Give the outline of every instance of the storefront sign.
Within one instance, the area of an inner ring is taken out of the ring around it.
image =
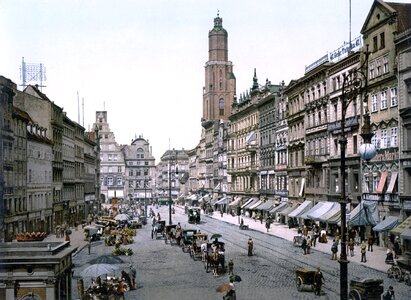
[[[344,45],[333,51],[329,53],[329,61],[332,62],[336,62],[342,59],[347,56],[350,51],[355,51],[360,50],[358,49],[362,47],[362,40],[361,36],[360,36],[351,41],[351,45],[348,43],[344,43]]]

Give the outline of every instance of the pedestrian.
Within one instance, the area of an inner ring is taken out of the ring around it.
[[[270,226],[270,220],[268,217],[266,220],[266,224],[265,224],[267,232],[269,232]]]
[[[317,270],[314,274],[314,289],[315,295],[321,296],[321,289],[324,282],[324,278],[322,273],[320,269],[321,268],[317,268]]]
[[[306,238],[308,234],[308,230],[307,226],[304,226],[303,229],[303,233]]]
[[[221,208],[220,214],[221,212],[221,218],[223,218],[224,212]]]
[[[368,251],[369,251],[373,252],[374,236],[372,235],[371,234],[368,238]]]
[[[233,275],[233,261],[231,258],[230,261],[228,263],[228,273],[229,275]]]
[[[88,245],[87,243],[88,251],[89,256],[91,253],[91,237],[89,237],[88,240]]]
[[[230,280],[229,284],[231,287],[231,288],[226,294],[223,298],[223,300],[236,300],[236,293],[234,283],[234,281],[231,277]]]
[[[398,237],[396,238],[395,239],[393,245],[394,255],[395,259],[398,259],[398,255],[401,255],[402,253],[401,248]]]
[[[297,232],[300,237],[302,235],[302,231],[301,227],[298,227],[298,231]]]
[[[131,289],[134,290],[136,289],[136,269],[130,264],[129,268],[130,266],[130,269],[132,282],[131,286]]]
[[[381,297],[382,300],[395,300],[395,295],[393,286],[389,286],[388,290],[383,293]]]
[[[360,246],[361,256],[361,262],[365,262],[367,261],[366,258],[366,254],[367,246],[364,240],[363,240]]]
[[[337,260],[338,244],[338,240],[334,239],[333,242],[331,249],[332,255],[331,260]]]
[[[348,243],[348,246],[351,257],[355,256],[354,255],[354,247],[355,243],[353,238],[351,238]]]
[[[302,235],[301,247],[303,250],[305,256],[307,253],[307,240],[304,235],[303,237]]]
[[[253,256],[253,241],[251,237],[250,237],[247,244],[248,244],[248,256]]]
[[[124,300],[125,298],[124,293],[125,295],[126,287],[126,283],[124,281],[120,281],[117,287],[117,295],[119,300],[120,298]]]
[[[312,240],[309,235],[307,238],[307,254],[310,254],[310,250],[312,246]]]

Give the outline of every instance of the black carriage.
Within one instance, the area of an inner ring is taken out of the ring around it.
[[[196,229],[184,229],[182,232],[182,238],[181,243],[183,253],[184,252],[188,252],[193,242],[194,238],[194,234],[198,233]]]
[[[317,271],[308,269],[302,268],[296,270],[296,282],[297,290],[300,291],[307,288],[313,291],[314,291],[315,287],[315,276],[316,272]]]
[[[395,264],[389,268],[387,272],[388,276],[388,277],[396,279],[399,282],[404,281],[406,285],[411,285],[411,252],[405,252],[402,258],[396,260],[396,264]]]
[[[172,241],[176,239],[176,229],[177,225],[175,224],[171,224],[173,225],[169,225],[165,226],[165,243],[167,244],[168,240],[172,245]]]
[[[201,209],[198,207],[190,207],[188,210],[188,223],[193,224],[199,224],[201,220],[200,213]]]
[[[151,234],[152,239],[154,239],[155,236],[156,240],[159,236],[161,238],[165,236],[165,221],[161,220],[159,221],[157,221],[153,226]]]
[[[350,285],[349,300],[380,300],[383,292],[383,280],[379,279],[364,279],[362,280],[351,280]]]

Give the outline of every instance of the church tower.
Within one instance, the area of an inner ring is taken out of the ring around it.
[[[228,61],[228,34],[222,25],[222,17],[221,19],[217,13],[217,17],[214,20],[214,28],[209,31],[209,59],[205,66],[205,85],[203,88],[203,121],[220,120],[227,120],[231,113],[232,105],[235,94],[236,80],[233,71],[233,65],[231,61]]]

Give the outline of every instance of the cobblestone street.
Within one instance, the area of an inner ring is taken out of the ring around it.
[[[314,249],[310,255],[304,256],[301,249],[293,246],[290,241],[255,230],[239,230],[238,226],[207,216],[202,216],[202,222],[198,225],[187,224],[187,217],[181,209],[176,209],[176,213],[173,217],[173,223],[180,222],[184,228],[196,228],[207,234],[220,233],[226,248],[226,263],[233,258],[234,266],[234,273],[241,276],[242,282],[236,283],[237,299],[313,299],[318,298],[309,290],[298,293],[295,282],[295,269],[301,267],[314,268],[320,265],[325,277],[324,292],[320,299],[339,299],[339,263],[331,260],[328,254]],[[128,271],[129,263],[136,267],[137,273],[137,290],[127,291],[125,299],[139,299],[143,300],[162,299],[222,299],[223,294],[214,291],[221,283],[228,283],[228,274],[214,278],[211,273],[206,273],[202,262],[193,260],[188,253],[184,253],[179,246],[164,243],[164,238],[151,239],[151,220],[148,225],[138,231],[134,244],[123,246],[134,249],[134,253],[131,257],[121,256],[126,263],[122,265],[115,275],[119,274],[123,268]],[[398,283],[388,278],[385,273],[367,267],[352,261],[349,266],[349,279],[370,278],[380,278],[384,280],[384,288],[391,284],[396,287],[397,299],[408,299],[404,296],[409,292],[409,287],[402,283]],[[103,241],[93,243],[90,256],[86,247],[74,257],[75,269],[73,283],[74,294],[77,295],[76,282],[80,273],[86,266],[87,262],[93,258],[103,254],[111,253],[114,247],[105,247]],[[252,237],[255,245],[255,256],[247,257],[246,242],[248,237]],[[168,221],[168,209],[164,206],[159,208],[162,218]],[[84,281],[86,286],[91,280],[89,279]]]

